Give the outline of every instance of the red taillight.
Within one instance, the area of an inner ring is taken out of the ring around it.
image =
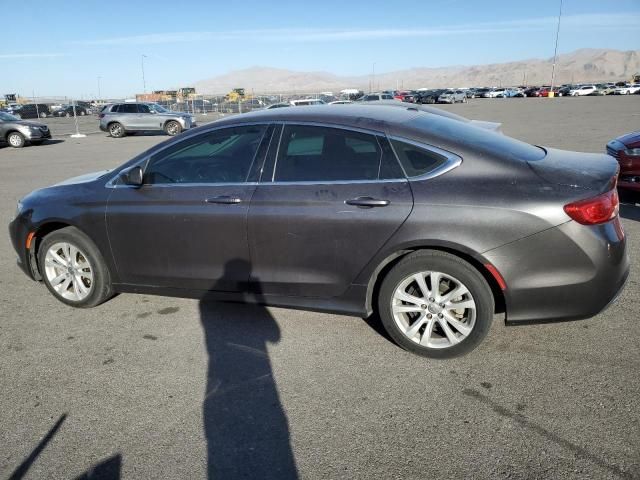
[[[564,210],[571,218],[579,223],[586,225],[593,225],[607,222],[616,217],[617,217],[619,209],[619,201],[616,188],[604,194],[591,198],[568,204],[564,206]]]

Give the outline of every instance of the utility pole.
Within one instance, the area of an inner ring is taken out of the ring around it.
[[[98,95],[98,99],[96,100],[100,100],[101,98],[101,91],[100,86],[101,76],[98,76],[97,79]]]
[[[558,43],[560,26],[562,11],[562,0],[560,0],[560,4],[558,20],[557,25],[554,56],[550,89],[550,95],[548,96],[553,96],[553,90],[555,78],[555,72],[557,60]]]
[[[141,57],[142,74],[143,88],[143,93],[147,94],[146,93],[146,83],[145,79],[144,62],[144,58],[146,58],[146,55],[142,54]]]
[[[376,62],[373,62],[372,67],[372,79],[371,84],[373,89],[375,89],[375,68]]]

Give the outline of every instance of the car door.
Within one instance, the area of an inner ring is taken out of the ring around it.
[[[145,285],[203,290],[240,291],[247,286],[250,260],[247,233],[247,214],[251,197],[256,187],[257,175],[273,128],[266,125],[251,125],[216,129],[175,142],[144,160],[144,185],[138,189],[116,183],[108,202],[106,217],[109,239],[120,282],[135,285]]]
[[[249,211],[249,233],[252,263],[252,284],[265,295],[321,297],[335,297],[345,292],[357,275],[407,218],[413,206],[411,189],[383,133],[305,124],[288,124],[283,127],[279,147],[271,147],[261,181],[254,194]]]
[[[162,128],[161,125],[162,120],[160,116],[152,112],[149,106],[145,104],[137,104],[138,112],[136,119],[136,123],[138,128],[145,130],[159,130]]]

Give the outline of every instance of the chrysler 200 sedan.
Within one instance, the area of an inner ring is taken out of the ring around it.
[[[9,231],[21,265],[30,278],[43,281],[53,296],[72,307],[94,307],[121,291],[237,301],[365,316],[377,311],[389,335],[403,348],[430,357],[450,357],[471,351],[486,336],[495,312],[504,312],[509,322],[581,319],[602,311],[622,289],[629,271],[624,234],[618,215],[617,162],[605,154],[586,154],[533,146],[455,118],[410,107],[342,105],[268,110],[227,118],[193,130],[151,148],[115,170],[88,175],[32,192],[20,201]]]

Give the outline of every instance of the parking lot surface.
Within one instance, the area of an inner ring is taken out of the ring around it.
[[[31,281],[18,269],[7,232],[0,236],[0,478],[25,474],[24,478],[168,478],[292,478],[318,479],[533,478],[640,478],[640,263],[640,207],[629,203],[621,208],[632,267],[626,290],[608,310],[594,318],[576,322],[506,327],[501,316],[495,318],[490,334],[478,349],[459,360],[435,361],[408,354],[387,340],[374,320],[290,310],[141,295],[121,295],[92,310],[76,310],[57,302],[42,285]],[[607,140],[640,128],[640,96],[542,99],[480,99],[443,108],[472,118],[502,122],[505,133],[536,144],[588,152],[602,152]],[[115,140],[101,133],[78,139],[60,136],[44,146],[15,149],[0,145],[0,221],[6,225],[12,219],[17,200],[28,192],[75,175],[116,166],[167,137],[138,135]],[[58,124],[69,119],[51,120],[54,135]]]

